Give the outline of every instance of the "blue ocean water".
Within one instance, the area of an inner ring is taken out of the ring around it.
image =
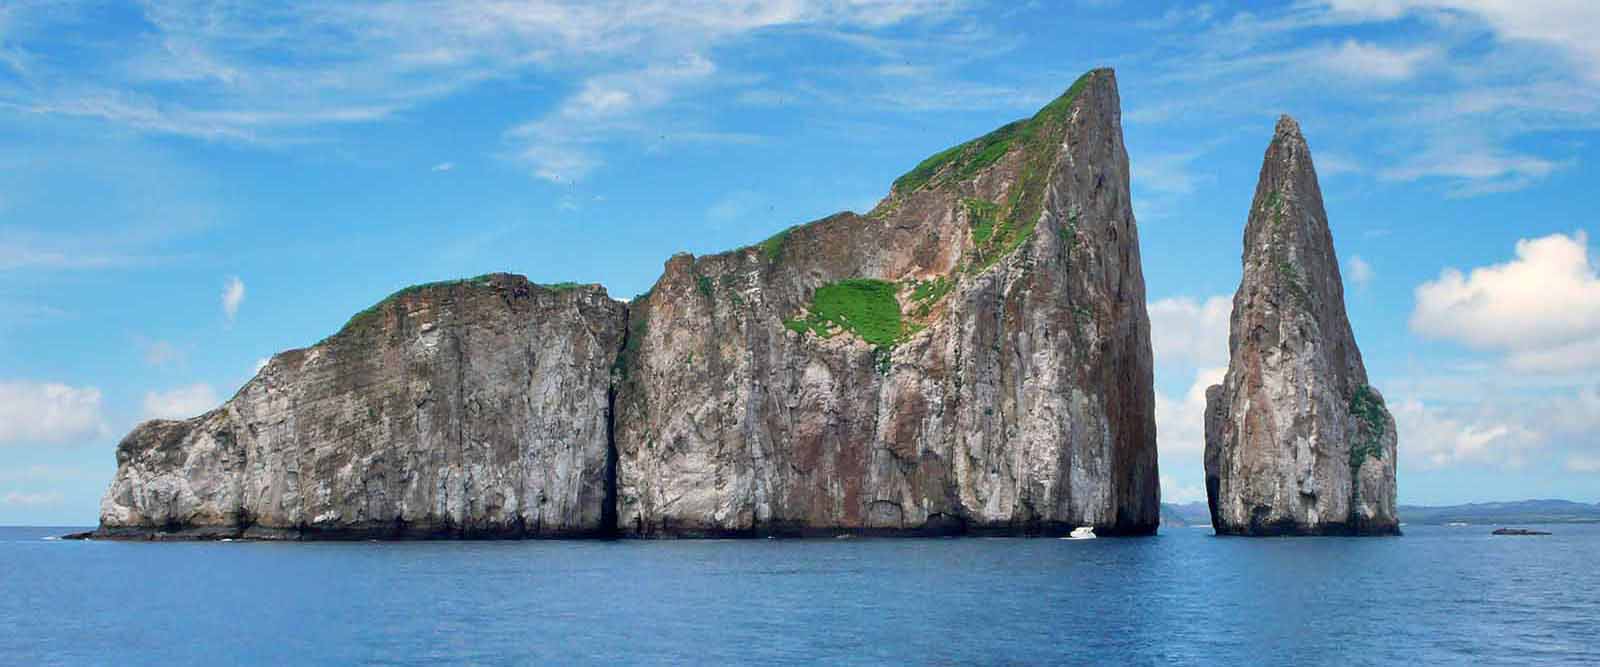
[[[1168,529],[1155,538],[1081,541],[1000,539],[395,543],[131,543],[47,541],[63,529],[0,528],[0,664],[940,664],[1600,664],[1600,526],[1554,526],[1550,537],[1491,537],[1487,526],[1460,528],[1410,527],[1405,538],[1221,539],[1204,529]]]

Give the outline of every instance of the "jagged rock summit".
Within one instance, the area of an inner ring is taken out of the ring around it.
[[[631,330],[618,409],[619,528],[632,535],[814,534],[827,532],[1061,534],[1092,525],[1101,535],[1154,533],[1159,512],[1149,326],[1115,76],[1096,69],[1035,115],[935,155],[896,181],[891,193],[866,215],[843,213],[785,232],[759,245],[707,257],[674,256],[656,287],[630,305]]]
[[[1214,529],[1221,535],[1308,535],[1397,534],[1396,491],[1396,434],[1394,421],[1378,391],[1371,387],[1345,311],[1342,279],[1310,151],[1296,121],[1281,117],[1266,155],[1244,235],[1243,278],[1234,300],[1230,333],[1230,364],[1224,383],[1207,390],[1205,471],[1208,498]]]
[[[100,535],[118,537],[533,537],[617,534],[642,537],[852,534],[1061,534],[1091,526],[1101,535],[1154,533],[1160,520],[1150,336],[1115,76],[1095,69],[1037,114],[930,157],[899,180],[869,214],[842,213],[796,227],[754,246],[705,257],[675,255],[652,290],[624,305],[594,287],[542,287],[506,274],[408,290],[386,300],[322,344],[280,354],[223,407],[194,419],[141,424],[118,448],[118,472],[102,504]]]

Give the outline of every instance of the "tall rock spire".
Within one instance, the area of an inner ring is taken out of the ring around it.
[[[1224,383],[1207,391],[1205,468],[1208,497],[1214,527],[1218,534],[1247,535],[1314,534],[1397,534],[1394,423],[1380,394],[1371,387],[1347,317],[1339,267],[1310,152],[1297,122],[1283,115],[1267,151],[1245,232],[1242,281],[1234,300],[1230,336],[1230,365]]]

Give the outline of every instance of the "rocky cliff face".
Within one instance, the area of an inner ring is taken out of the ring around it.
[[[586,535],[605,532],[610,525],[609,461],[610,371],[624,334],[625,310],[597,287],[542,288],[518,276],[494,275],[409,289],[354,317],[339,333],[312,347],[278,354],[225,405],[187,421],[151,421],[140,426],[117,447],[118,471],[102,503],[100,534],[109,536],[252,537],[457,537]]]
[[[1157,529],[1159,509],[1149,327],[1114,74],[1091,71],[1039,114],[930,158],[896,182],[893,191],[868,215],[844,213],[792,229],[755,246],[704,258],[674,256],[652,291],[625,306],[595,288],[548,289],[503,275],[403,291],[317,346],[278,355],[226,405],[194,420],[142,424],[118,448],[119,471],[103,503],[101,536],[404,537],[549,536],[621,533],[638,536],[976,532],[1049,535],[1091,525],[1104,534],[1146,534]]]
[[[674,256],[653,290],[633,303],[616,432],[620,529],[631,535],[727,535],[856,532],[952,532],[1057,533],[1092,525],[1104,533],[1153,533],[1159,518],[1150,341],[1136,225],[1132,214],[1115,76],[1105,69],[1087,74],[1038,115],[932,157],[897,181],[891,194],[866,216],[844,213],[792,229],[756,246],[708,257]]]
[[[1395,426],[1380,394],[1370,386],[1345,310],[1341,276],[1309,149],[1295,121],[1283,116],[1267,152],[1245,233],[1244,273],[1233,307],[1230,337],[1231,362],[1224,383],[1207,391],[1205,470],[1212,524],[1219,534],[1250,535],[1307,534],[1397,534]]]

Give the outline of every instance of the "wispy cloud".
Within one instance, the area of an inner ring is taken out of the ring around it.
[[[246,290],[243,281],[236,276],[231,276],[225,281],[221,296],[221,306],[225,316],[230,324],[235,320],[237,313],[245,298]]]
[[[1360,289],[1364,289],[1376,279],[1376,272],[1369,262],[1358,255],[1352,255],[1345,262],[1344,276],[1350,283]]]
[[[146,419],[187,419],[201,414],[217,406],[220,402],[214,389],[208,384],[199,383],[162,392],[150,392],[145,395],[143,401],[143,414]]]
[[[85,45],[77,57],[89,67],[31,71],[28,85],[0,85],[0,106],[32,113],[97,119],[145,131],[214,140],[259,143],[295,142],[322,127],[384,120],[485,81],[530,73],[577,79],[574,92],[548,109],[530,109],[532,119],[506,131],[511,155],[541,178],[562,181],[581,179],[603,162],[596,147],[607,141],[643,138],[660,125],[651,114],[724,73],[711,56],[718,46],[776,28],[813,29],[865,44],[884,28],[952,16],[966,3],[959,0],[686,0],[529,1],[467,0],[416,3],[378,0],[332,3],[293,2],[259,6],[200,0],[148,0],[139,7],[144,26],[113,46]],[[47,38],[97,23],[92,8],[24,6],[0,14],[5,60],[16,68]],[[680,120],[677,140],[715,141],[724,134]]]
[[[1200,367],[1226,366],[1229,356],[1229,329],[1232,310],[1232,300],[1230,296],[1218,295],[1201,300],[1189,297],[1180,297],[1159,300],[1148,304],[1155,360],[1160,365],[1185,364]]]
[[[58,505],[65,499],[62,493],[53,491],[39,492],[10,491],[0,497],[0,504],[19,507],[36,507]]]
[[[185,351],[169,341],[161,340],[150,340],[141,338],[136,341],[141,350],[141,355],[147,365],[157,368],[180,365],[186,362],[188,356]]]
[[[109,432],[102,416],[101,391],[94,387],[81,387],[52,382],[0,381],[0,445],[40,442],[45,443],[70,443],[105,437]]]
[[[1436,50],[1428,47],[1398,49],[1381,46],[1373,43],[1348,39],[1336,46],[1327,46],[1307,52],[1307,57],[1319,67],[1342,76],[1357,79],[1374,79],[1384,81],[1404,81],[1416,76],[1426,61],[1434,57]]]
[[[1531,151],[1521,140],[1532,133],[1600,128],[1600,49],[1580,26],[1600,23],[1600,3],[1514,4],[1477,0],[1311,0],[1274,8],[1209,8],[1200,12],[1174,11],[1147,27],[1189,34],[1151,56],[1155,82],[1171,93],[1145,96],[1158,102],[1132,107],[1125,117],[1132,123],[1191,122],[1197,113],[1218,117],[1263,115],[1301,107],[1317,109],[1323,123],[1337,127],[1346,140],[1379,146],[1390,155],[1374,156],[1389,166],[1373,173],[1385,181],[1438,183],[1450,196],[1478,196],[1532,187],[1574,162],[1574,156]],[[1350,173],[1360,167],[1337,158],[1326,165],[1326,173]],[[1348,92],[1339,108],[1324,104],[1331,91]],[[1328,36],[1360,28],[1364,37]],[[1406,30],[1382,30],[1404,21]]]

